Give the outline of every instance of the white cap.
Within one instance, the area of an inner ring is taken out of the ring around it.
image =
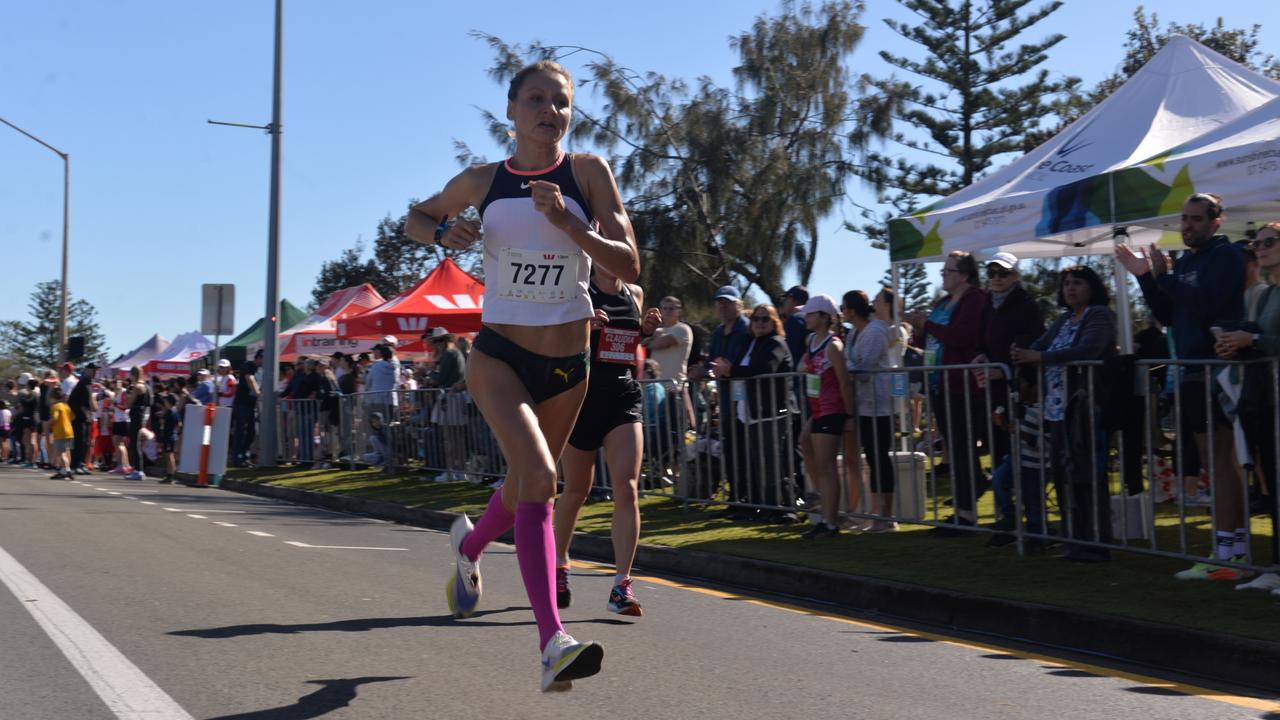
[[[231,364],[230,360],[226,358],[220,358],[217,364],[217,367],[222,368],[230,368]]]
[[[449,331],[443,327],[436,327],[431,330],[430,336],[433,338],[445,336],[449,334]]]
[[[811,297],[808,302],[796,310],[797,313],[804,315],[815,312],[823,312],[834,317],[838,315],[838,310],[834,300],[829,294],[818,294]]]
[[[995,264],[1007,269],[1014,269],[1018,262],[1018,258],[1011,253],[1002,251],[995,254],[987,261],[987,264]]]
[[[196,373],[197,376],[207,376],[211,374],[207,368],[200,368]]]
[[[382,343],[388,345],[394,349],[398,346],[398,341],[396,337],[392,335],[382,337]]]
[[[26,387],[33,378],[30,372],[24,372],[19,375],[18,380],[17,380],[20,387]]]

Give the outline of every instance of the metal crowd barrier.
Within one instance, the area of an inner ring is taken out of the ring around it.
[[[1204,463],[1183,424],[1187,409],[1220,407],[1229,393],[1218,374],[1270,378],[1269,398],[1247,400],[1270,411],[1267,438],[1255,440],[1245,472],[1280,467],[1280,357],[1246,362],[1209,360],[1099,361],[1027,369],[991,363],[883,369],[854,374],[856,392],[871,392],[882,419],[871,423],[870,444],[842,444],[858,457],[841,457],[839,498],[818,498],[797,448],[809,411],[801,373],[682,383],[643,379],[643,454],[638,486],[640,493],[692,504],[719,505],[743,511],[811,512],[819,502],[837,502],[847,527],[875,520],[928,525],[952,531],[1011,535],[1020,553],[1053,544],[1098,552],[1118,550],[1200,561],[1211,552],[1214,533],[1244,527],[1252,542],[1252,527],[1245,517],[1219,528],[1231,499],[1249,497],[1247,477],[1221,477],[1222,429],[1211,427]],[[505,476],[506,464],[491,432],[466,393],[427,389],[343,396],[327,408],[315,400],[280,403],[280,458],[294,461],[422,470],[436,480],[491,481]],[[890,515],[870,506],[868,451],[893,470],[894,496]],[[1249,551],[1238,565],[1258,569],[1280,564],[1274,518],[1267,557],[1261,561]],[[592,495],[605,498],[613,491],[609,470],[600,452]],[[1271,516],[1280,516],[1276,477],[1265,477]],[[1042,419],[1054,397],[1065,401],[1063,419],[1049,423]],[[1201,492],[1190,493],[1182,478],[1199,476],[1198,465],[1205,468]],[[1186,387],[1184,380],[1207,374],[1212,382]],[[993,481],[997,503],[984,501]],[[1023,468],[1022,454],[1041,459]],[[1235,420],[1230,401],[1224,414]],[[1235,406],[1247,401],[1236,393]]]

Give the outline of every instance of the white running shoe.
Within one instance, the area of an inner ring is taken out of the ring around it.
[[[450,541],[456,563],[455,571],[450,578],[446,588],[446,596],[450,610],[455,618],[465,618],[473,615],[482,591],[479,559],[472,561],[464,556],[461,551],[461,544],[474,527],[464,512],[452,522],[450,533]]]
[[[145,480],[147,476],[146,476],[144,472],[140,470],[134,470],[127,475],[125,479],[139,481]]]
[[[1280,574],[1272,572],[1262,573],[1252,580],[1235,586],[1235,590],[1259,590],[1273,592],[1280,588]]]
[[[567,691],[571,689],[573,680],[591,676],[599,672],[604,653],[602,645],[592,642],[579,642],[563,631],[558,631],[548,642],[542,653],[541,665],[542,669],[541,688],[543,692],[552,692]]]

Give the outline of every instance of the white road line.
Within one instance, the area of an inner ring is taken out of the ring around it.
[[[134,500],[138,500],[138,498],[134,496],[126,496],[128,495],[124,496],[124,499]]]
[[[119,496],[123,494],[123,493],[116,491],[107,491],[107,494]]]
[[[207,519],[207,516],[196,514],[187,513],[187,517],[188,517],[196,519]]]
[[[0,578],[103,701],[114,715],[122,720],[191,720],[192,716],[188,713],[98,632],[4,550],[0,547]]]
[[[216,522],[215,520],[214,524],[225,527],[239,527],[235,524],[226,522]]]
[[[141,504],[150,505],[154,506],[157,503],[150,501],[139,501]]]
[[[273,534],[260,531],[245,531],[246,533],[257,536],[262,537],[275,537]]]
[[[285,544],[301,548],[324,549],[361,550],[407,551],[409,548],[377,547],[347,546],[318,546],[296,541],[284,541]]]
[[[184,513],[197,512],[215,514],[213,513],[224,514],[245,514],[247,511],[233,510],[205,509],[189,509],[165,507],[164,510],[172,512],[180,512]]]

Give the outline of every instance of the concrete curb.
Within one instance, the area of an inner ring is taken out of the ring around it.
[[[705,580],[750,591],[794,596],[900,619],[1083,651],[1240,685],[1280,692],[1280,644],[1051,606],[981,596],[928,587],[707,552],[643,545],[637,551],[636,565],[650,571]],[[353,513],[431,529],[446,530],[456,515],[452,513],[354,497],[308,491],[227,478],[220,485],[227,490]],[[613,559],[610,539],[577,532],[573,546],[575,555],[608,562]]]

